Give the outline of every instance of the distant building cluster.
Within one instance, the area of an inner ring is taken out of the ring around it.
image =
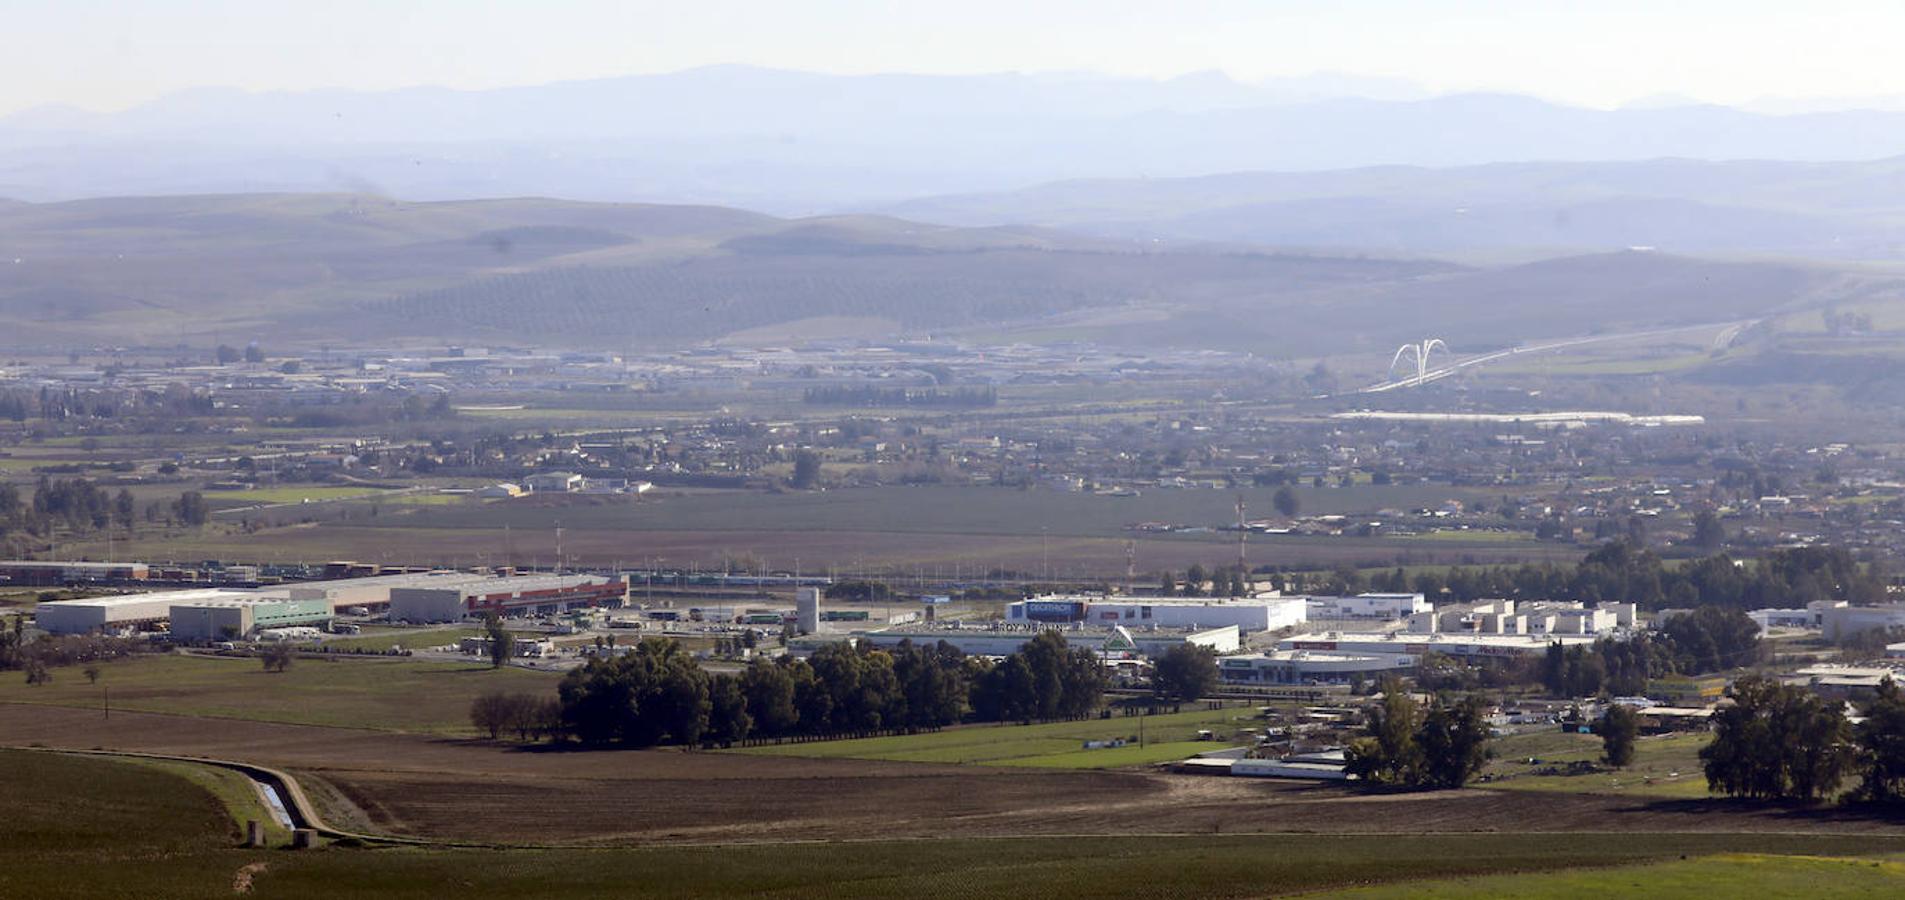
[[[327,624],[342,611],[387,611],[392,620],[417,623],[450,622],[494,612],[499,615],[554,614],[581,607],[620,606],[627,598],[628,582],[618,576],[468,573],[440,571],[285,584],[260,588],[208,588],[140,593],[40,603],[35,614],[39,628],[56,635],[166,628],[176,640],[197,641],[244,638],[264,630]]]

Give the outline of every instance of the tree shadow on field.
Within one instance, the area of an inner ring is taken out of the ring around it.
[[[573,754],[627,752],[654,750],[666,752],[680,752],[679,748],[653,747],[642,748],[615,744],[591,745],[572,740],[553,743],[545,740],[523,741],[508,737],[493,739],[485,737],[458,737],[445,735],[429,737],[426,743],[444,747],[482,749],[508,753],[535,754]]]
[[[1737,818],[1743,817],[1779,823],[1786,826],[1860,823],[1905,828],[1905,807],[1881,804],[1824,802],[1810,805],[1797,803],[1715,797],[1717,798],[1652,800],[1612,809],[1618,813],[1637,813],[1670,816],[1684,816],[1690,819]]]

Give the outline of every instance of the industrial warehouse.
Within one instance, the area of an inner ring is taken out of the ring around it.
[[[503,575],[453,572],[430,572],[281,585],[265,588],[205,588],[144,593],[41,603],[35,612],[38,627],[53,634],[155,630],[165,625],[180,640],[232,639],[270,628],[323,625],[345,610],[388,610],[392,620],[418,623],[447,622],[488,613],[503,615],[552,614],[583,607],[620,606],[627,597],[627,580],[614,576],[581,574]]]
[[[1013,623],[1088,623],[1101,626],[1120,625],[1135,627],[1208,628],[1233,625],[1245,634],[1296,626],[1308,619],[1308,604],[1305,599],[1276,596],[1226,599],[1214,598],[1118,598],[1103,596],[1070,596],[1046,595],[1014,603],[1007,608],[1006,621]]]
[[[1057,629],[1041,625],[998,624],[966,626],[900,627],[854,634],[854,640],[876,647],[891,648],[905,641],[927,647],[942,642],[968,655],[1004,656],[1017,651],[1043,631],[1055,630],[1064,635],[1068,643],[1124,658],[1157,657],[1182,644],[1204,647],[1220,655],[1235,652],[1241,647],[1239,630],[1234,624],[1211,628],[1159,628],[1135,631],[1117,625],[1107,628],[1078,625]],[[803,638],[791,645],[797,652],[835,641],[838,637]]]

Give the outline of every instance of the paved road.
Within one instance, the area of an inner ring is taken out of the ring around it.
[[[1534,353],[1554,351],[1582,345],[1648,338],[1684,332],[1721,329],[1712,342],[1713,349],[1725,349],[1745,330],[1761,320],[1744,320],[1735,322],[1709,323],[1699,325],[1560,340],[1519,346],[1454,362],[1440,368],[1431,369],[1421,376],[1383,382],[1360,389],[1357,393],[1379,393],[1422,384],[1451,376],[1463,370],[1509,357]]]

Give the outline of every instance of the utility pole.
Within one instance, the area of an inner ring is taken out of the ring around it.
[[[1240,572],[1247,573],[1246,556],[1246,539],[1248,532],[1245,514],[1246,508],[1243,496],[1239,494],[1236,500],[1237,525],[1238,529],[1238,547],[1237,564]]]
[[[1127,539],[1124,543],[1124,593],[1132,593],[1132,587],[1137,581],[1137,543]]]
[[[1041,546],[1043,561],[1043,580],[1049,584],[1051,580],[1050,572],[1049,546],[1047,541],[1048,533],[1048,528],[1045,526],[1041,526]]]

